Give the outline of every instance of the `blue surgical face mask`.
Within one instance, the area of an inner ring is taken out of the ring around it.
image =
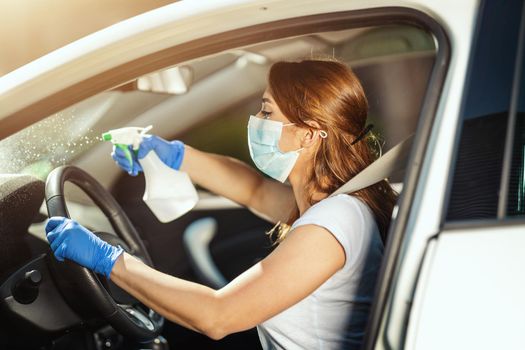
[[[286,152],[282,152],[278,146],[283,127],[293,125],[293,123],[285,124],[281,122],[259,118],[252,115],[249,119],[248,126],[248,142],[250,155],[257,168],[269,176],[281,182],[285,181],[291,172],[298,158],[302,148],[295,151]]]

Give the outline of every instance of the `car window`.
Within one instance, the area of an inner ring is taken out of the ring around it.
[[[178,138],[199,149],[232,156],[251,163],[245,138],[248,115],[257,113],[260,107],[260,99],[266,86],[266,75],[272,62],[322,56],[336,57],[350,65],[362,82],[369,101],[369,122],[375,124],[375,131],[381,138],[384,152],[415,130],[436,54],[434,37],[425,30],[407,25],[391,25],[386,26],[359,28],[309,34],[246,46],[181,63],[192,72],[192,84],[186,93],[177,95],[117,87],[110,91],[105,91],[38,122],[23,130],[0,141],[0,173],[28,173],[44,180],[53,168],[67,164],[77,164],[90,155],[104,148],[96,157],[108,157],[109,146],[102,146],[101,134],[110,129],[127,126],[142,126],[153,125],[152,133],[168,139]],[[108,175],[107,166],[102,166],[99,174],[94,166],[87,169],[98,178]],[[395,181],[403,179],[401,173]]]
[[[264,43],[243,48],[242,50],[261,54],[273,60],[284,59],[289,60],[320,56],[333,56],[345,62],[352,68],[363,84],[369,103],[369,122],[374,124],[374,130],[381,140],[382,152],[386,151],[415,131],[423,99],[430,76],[436,53],[435,43],[432,35],[421,29],[409,26],[383,26],[314,34],[298,38],[281,40],[282,45]],[[235,157],[251,164],[246,138],[246,127],[249,115],[258,113],[262,92],[220,113],[212,120],[199,124],[183,133],[171,135],[199,149]],[[295,50],[288,48],[288,55],[284,54],[284,48],[290,41],[294,41]],[[265,75],[261,75],[253,84],[265,86]],[[398,173],[391,180],[398,183],[402,180],[403,173]],[[322,41],[323,45],[312,46],[315,40]],[[232,56],[229,52],[225,54],[223,61]],[[310,47],[317,47],[319,51],[310,51]]]
[[[446,221],[493,219],[507,215],[524,215],[523,162],[524,133],[523,118],[523,52],[518,52],[518,42],[523,39],[523,29],[519,40],[523,1],[485,1],[476,43],[473,51],[463,108],[455,167],[451,183],[448,207],[446,214]],[[508,154],[509,172],[505,171],[505,155]],[[519,95],[520,102],[516,103]]]
[[[33,175],[41,179],[45,179],[50,171],[57,166],[68,163],[72,157],[87,149],[98,140],[98,135],[92,127],[96,123],[97,113],[91,109],[85,110],[81,108],[72,108],[65,111],[52,115],[5,139],[0,141],[0,173],[24,173]],[[100,100],[99,109],[103,109],[106,104]]]
[[[519,66],[521,70],[521,76],[517,85],[518,92],[516,94],[518,97],[515,119],[515,128],[513,137],[511,163],[510,168],[508,190],[507,211],[507,215],[512,216],[521,215],[525,215],[525,67],[525,55],[523,51],[524,39],[522,34],[522,43],[521,62]]]
[[[24,173],[45,180],[51,170],[61,165],[69,164],[80,157],[87,151],[102,143],[101,134],[109,129],[122,126],[129,117],[144,112],[168,97],[161,94],[151,94],[138,92],[124,93],[117,91],[110,91],[101,93],[50,116],[0,141],[0,173],[9,174]]]

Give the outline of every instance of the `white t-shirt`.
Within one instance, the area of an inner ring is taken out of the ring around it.
[[[383,254],[383,244],[373,214],[367,205],[358,198],[345,194],[340,194],[320,201],[311,207],[292,225],[292,229],[304,225],[313,224],[325,228],[337,239],[344,249],[346,257],[345,265],[311,294],[302,300],[279,314],[257,326],[259,336],[263,349],[357,349],[361,346],[373,296],[375,284],[380,267]]]

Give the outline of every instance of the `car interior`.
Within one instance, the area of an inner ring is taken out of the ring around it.
[[[271,252],[274,247],[266,234],[273,225],[249,210],[227,199],[198,187],[199,201],[193,210],[172,222],[160,223],[143,201],[144,175],[130,176],[119,169],[110,156],[112,145],[100,137],[106,131],[127,126],[152,127],[149,132],[170,140],[178,139],[200,150],[232,156],[253,165],[248,152],[246,129],[249,115],[259,111],[269,68],[275,61],[333,57],[347,63],[362,81],[369,103],[369,123],[373,123],[377,149],[383,154],[415,132],[437,53],[436,41],[429,31],[409,25],[385,25],[305,34],[257,43],[170,65],[92,96],[44,119],[0,141],[0,337],[0,348],[91,349],[139,348],[137,340],[142,341],[140,348],[205,348],[214,349],[259,348],[259,340],[255,329],[230,335],[217,342],[173,323],[141,305],[132,307],[137,301],[102,277],[80,271],[70,262],[68,273],[56,274],[62,267],[54,259],[47,243],[44,228],[49,212],[67,214],[109,241],[120,237],[119,243],[141,256],[158,270],[171,275],[219,288]],[[114,318],[112,322],[94,312],[84,298],[90,299],[102,289],[116,301],[107,307],[115,313],[115,303],[120,312],[132,318],[133,323]],[[404,173],[401,169],[388,179],[398,192],[402,192]],[[81,280],[71,276],[76,272],[84,274]]]

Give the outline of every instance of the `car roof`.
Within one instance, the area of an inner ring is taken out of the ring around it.
[[[124,82],[122,79],[136,77],[130,63],[168,49],[179,48],[173,53],[181,53],[179,59],[197,57],[203,52],[202,46],[216,45],[216,52],[221,51],[221,33],[230,33],[248,27],[252,29],[252,34],[270,29],[261,25],[270,22],[275,30],[285,28],[286,24],[283,20],[294,20],[303,16],[323,16],[344,11],[394,7],[403,7],[418,10],[440,20],[440,13],[450,12],[440,0],[414,1],[389,1],[385,0],[359,1],[336,0],[327,2],[310,0],[264,1],[231,0],[219,2],[208,0],[196,2],[177,2],[129,19],[92,34],[36,60],[0,78],[0,139],[5,137],[73,103]],[[464,20],[448,16],[448,27],[452,28],[455,21]],[[203,38],[213,39],[214,41],[196,41]],[[171,58],[175,64],[177,58]]]

